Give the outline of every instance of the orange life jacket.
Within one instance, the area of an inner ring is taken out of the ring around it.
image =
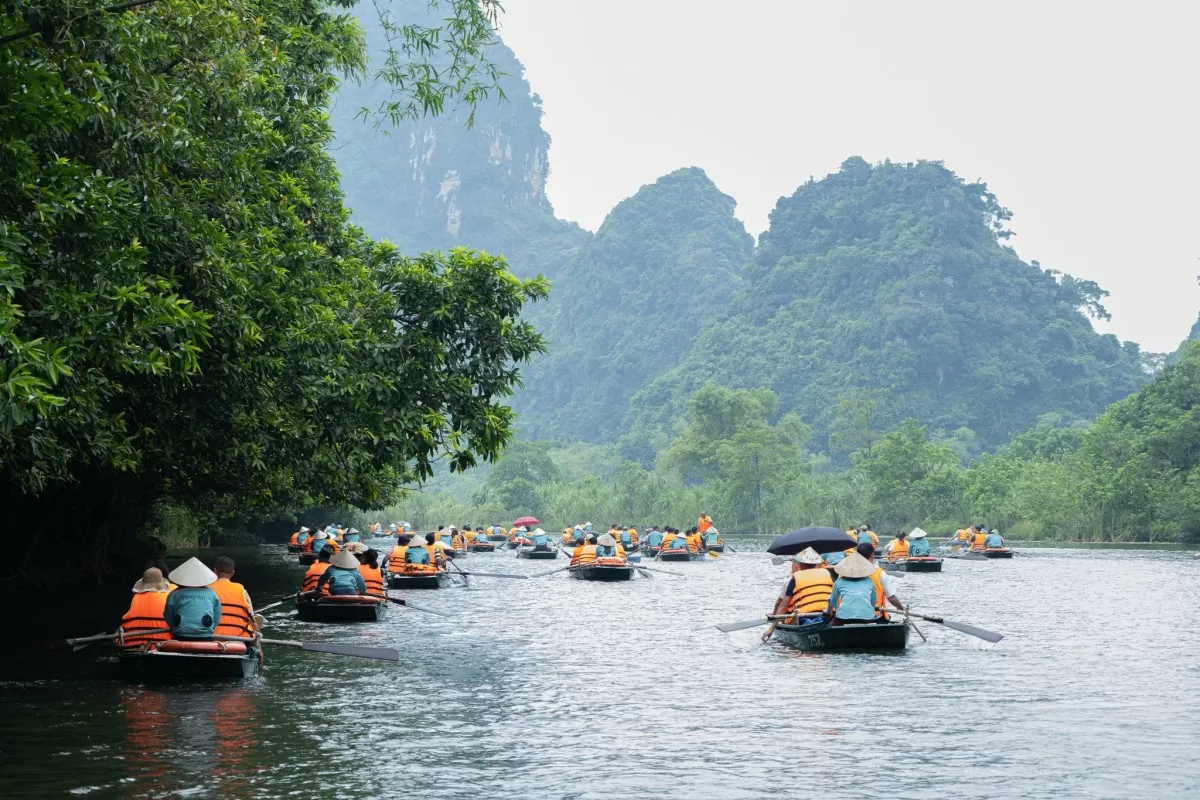
[[[893,560],[900,558],[907,558],[909,554],[909,544],[907,540],[896,539],[891,543],[888,557]]]
[[[407,545],[396,545],[389,555],[387,567],[388,572],[402,572],[406,559]]]
[[[702,534],[706,532],[713,526],[713,524],[710,517],[703,516],[698,519],[698,532]]]
[[[596,559],[597,546],[593,544],[587,544],[575,549],[578,551],[578,560],[573,562],[578,564],[594,562]]]
[[[631,542],[633,545],[639,542],[638,533],[634,528],[630,528],[629,531]]]
[[[883,569],[876,566],[875,572],[870,576],[875,586],[877,600],[876,611],[884,620],[890,619],[889,615],[883,610],[888,604],[888,599],[883,587],[882,581]]]
[[[366,590],[367,594],[381,595],[385,594],[382,572],[379,568],[373,568],[366,564],[360,564],[359,571],[363,578],[366,585]]]
[[[578,565],[580,562],[580,558],[583,551],[585,545],[577,545],[573,550],[571,557],[571,565]]]
[[[665,534],[661,544],[661,549],[665,550],[668,549],[668,545],[678,536],[674,533]]]
[[[251,609],[247,602],[247,594],[242,584],[220,578],[209,586],[217,594],[222,606],[221,619],[214,632],[218,635],[239,636],[253,636],[254,626]]]
[[[121,627],[126,630],[142,630],[168,627],[164,615],[168,592],[136,592],[133,596],[130,608],[122,618]],[[167,640],[171,638],[170,632],[165,630],[163,632],[129,637],[124,640],[127,645],[141,645],[153,640]]]
[[[288,544],[292,546],[296,546],[300,542],[298,541],[299,533],[298,531],[292,534],[289,540]]]
[[[785,613],[797,612],[802,614],[822,612],[826,609],[833,587],[833,580],[826,568],[799,569],[792,575],[793,591]]]
[[[973,535],[971,544],[972,548],[983,548],[985,547],[984,543],[986,539],[987,534],[981,531],[976,533]]]
[[[309,592],[315,590],[319,578],[329,567],[329,563],[317,561],[310,565],[304,576],[302,587],[302,592]],[[328,594],[329,590],[328,582],[322,588],[322,594]]]
[[[957,541],[968,541],[971,537],[969,532],[965,529],[960,529],[956,531],[954,538]]]
[[[699,534],[693,534],[686,537],[689,552],[696,553],[699,551],[701,538]]]

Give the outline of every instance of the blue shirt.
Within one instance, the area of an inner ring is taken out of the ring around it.
[[[664,535],[661,531],[655,530],[647,533],[647,544],[650,546],[658,546],[663,541]]]
[[[987,536],[984,541],[984,546],[990,548],[999,548],[1004,547],[1004,539],[997,533],[992,533]]]
[[[297,543],[302,546],[305,544],[310,537],[311,533],[306,532],[298,534]]]
[[[169,593],[164,610],[164,617],[173,634],[185,638],[211,638],[221,618],[221,603],[215,591],[208,587],[191,588],[179,587]]]
[[[544,547],[549,545],[549,539],[547,535],[542,534],[540,535],[533,535],[532,541],[535,547]]]
[[[666,546],[666,549],[676,550],[677,549],[688,549],[688,544],[686,538],[678,535]]]
[[[925,537],[911,540],[910,549],[910,555],[917,557],[929,556],[931,552],[931,546],[929,542]]]
[[[361,541],[360,534],[347,534],[343,536],[343,541],[347,543],[359,542]]]
[[[834,583],[833,590],[830,596],[828,608],[833,610],[837,619],[870,621],[876,617],[876,593],[874,583],[870,578],[849,579],[840,576]]]
[[[318,590],[327,581],[329,585],[329,594],[338,596],[367,594],[366,585],[360,572],[356,569],[349,569],[337,567],[329,567],[318,579],[317,586]]]

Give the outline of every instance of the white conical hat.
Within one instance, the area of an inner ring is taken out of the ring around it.
[[[298,533],[303,533],[310,532],[310,529],[302,526],[299,530]]]
[[[871,576],[875,571],[876,567],[869,561],[861,555],[857,553],[853,553],[837,564],[834,568],[838,575],[847,578],[863,578]]]
[[[597,539],[597,544],[607,546],[616,546],[616,539],[611,535],[606,533]]]
[[[332,557],[329,562],[331,567],[337,567],[347,569],[357,569],[360,563],[353,553],[343,550]]]
[[[540,528],[538,528],[533,531],[533,535],[537,536],[538,535],[546,535],[545,531]]]
[[[217,580],[217,575],[195,556],[173,569],[169,575],[169,580],[176,585],[187,588],[196,588],[208,586]]]
[[[366,544],[361,542],[353,542],[346,545],[343,549],[347,552],[355,554],[366,552],[368,548]]]
[[[919,538],[923,538],[927,537],[927,533],[918,527],[913,529],[909,534],[909,538],[915,539]]]
[[[812,548],[809,547],[804,550],[794,555],[793,559],[796,563],[810,565],[819,565],[824,563],[823,557]]]

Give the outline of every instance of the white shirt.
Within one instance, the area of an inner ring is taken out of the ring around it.
[[[884,570],[881,574],[881,584],[885,594],[889,597],[893,596],[897,596],[898,584],[898,579]]]

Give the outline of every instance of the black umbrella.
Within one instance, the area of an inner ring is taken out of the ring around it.
[[[797,530],[784,534],[776,538],[767,549],[767,552],[777,555],[794,555],[809,547],[821,554],[842,551],[854,546],[856,540],[840,529],[829,527],[811,527]]]

